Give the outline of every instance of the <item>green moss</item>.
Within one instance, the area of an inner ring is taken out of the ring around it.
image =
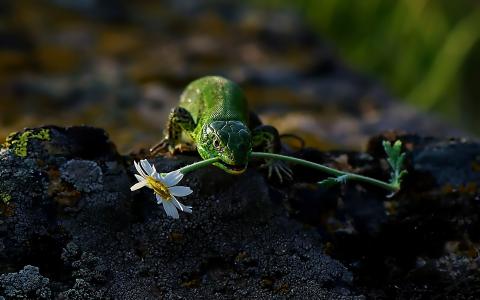
[[[14,154],[20,157],[27,157],[27,149],[28,143],[30,139],[36,139],[46,141],[50,141],[50,133],[48,129],[40,129],[38,130],[27,130],[22,133],[18,133],[16,132],[12,133],[7,137],[5,142],[2,146],[5,148],[12,150]]]
[[[0,199],[4,204],[8,204],[12,198],[11,195],[10,195],[6,193],[0,193]]]

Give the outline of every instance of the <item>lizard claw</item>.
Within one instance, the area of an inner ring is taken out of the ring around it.
[[[176,144],[174,143],[170,140],[166,138],[165,138],[157,144],[150,149],[150,151],[152,155],[156,155],[160,153],[168,153],[172,155],[178,152],[183,153],[181,152],[186,152],[193,151],[196,149],[195,145],[191,144],[184,144],[180,143]]]
[[[175,151],[175,146],[169,139],[165,138],[166,139],[163,139],[158,143],[149,149],[152,155],[156,155],[162,153],[167,153],[173,154]]]
[[[268,170],[268,176],[269,180],[271,178],[273,173],[275,173],[281,183],[283,182],[284,176],[290,180],[294,179],[293,178],[293,173],[292,171],[285,162],[279,160],[269,159],[260,167],[263,168],[267,168]]]
[[[182,153],[183,152],[189,152],[194,151],[196,150],[196,146],[193,144],[178,144],[174,146],[175,151],[178,152]]]

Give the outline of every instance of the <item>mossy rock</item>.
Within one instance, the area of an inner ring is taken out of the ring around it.
[[[50,141],[50,131],[47,129],[41,128],[43,129],[38,129],[26,130],[21,133],[16,132],[12,133],[7,137],[5,142],[2,146],[2,148],[10,149],[16,156],[21,157],[26,157],[28,153],[28,144],[31,139],[35,139],[43,141]]]

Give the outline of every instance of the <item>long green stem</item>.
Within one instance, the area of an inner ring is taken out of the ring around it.
[[[398,192],[400,188],[398,184],[389,183],[382,181],[369,177],[347,172],[337,170],[320,164],[297,158],[278,154],[261,152],[252,152],[251,155],[252,158],[275,159],[282,160],[312,168],[332,175],[338,177],[343,176],[345,180],[353,180],[368,183],[385,189],[394,192]],[[219,157],[215,157],[197,162],[186,166],[179,169],[180,173],[186,174],[196,170],[207,166],[219,161],[220,159]]]
[[[350,180],[354,180],[369,183],[393,192],[397,192],[400,188],[399,186],[382,181],[372,178],[360,175],[347,172],[340,171],[320,164],[315,163],[301,159],[272,153],[256,152],[252,152],[251,157],[273,159],[277,159],[286,161],[298,164],[318,170],[336,176],[345,176],[345,179]]]
[[[193,171],[207,166],[216,162],[220,160],[219,156],[214,158],[206,159],[207,160],[202,160],[198,162],[188,165],[179,169],[178,171],[180,171],[184,175]]]

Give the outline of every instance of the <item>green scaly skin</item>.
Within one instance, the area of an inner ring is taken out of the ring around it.
[[[172,110],[168,122],[165,137],[162,141],[151,149],[153,155],[166,150],[173,154],[177,151],[192,150],[196,149],[203,159],[219,157],[221,161],[213,164],[231,174],[240,174],[245,171],[252,150],[265,152],[276,153],[280,151],[280,140],[277,130],[270,126],[262,125],[256,115],[249,112],[247,102],[243,92],[237,84],[225,78],[216,76],[207,76],[194,81],[188,85],[182,94],[178,106]],[[290,170],[284,166],[277,166],[269,164],[269,176],[273,168],[281,179],[280,170],[290,177]]]

